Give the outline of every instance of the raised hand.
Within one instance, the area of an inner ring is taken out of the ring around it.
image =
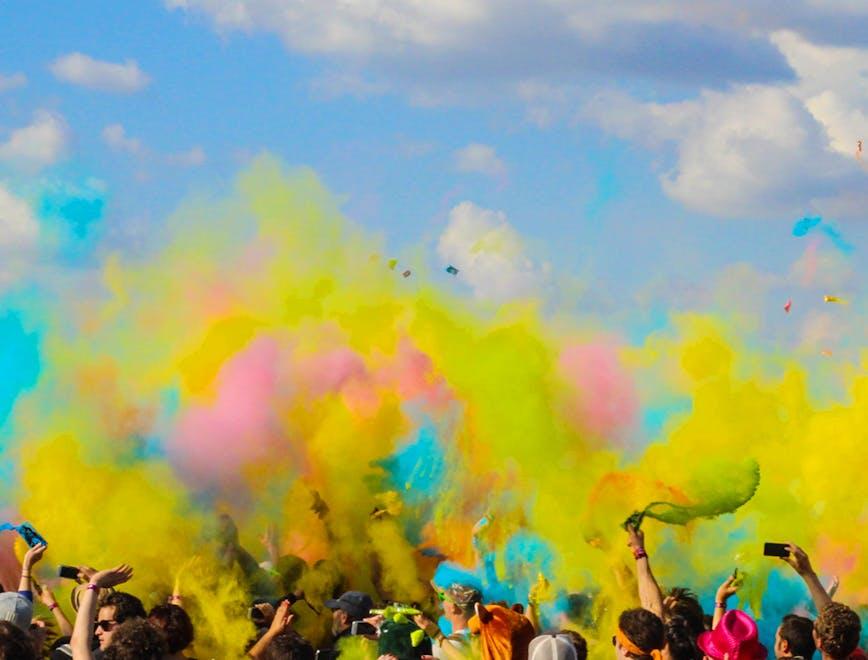
[[[786,547],[789,552],[789,556],[781,558],[787,563],[794,568],[797,573],[802,576],[810,575],[814,573],[813,569],[808,556],[806,552],[794,543],[790,542]]]
[[[625,528],[628,535],[628,545],[633,551],[644,550],[644,531],[638,529],[631,525],[627,525]]]
[[[128,565],[122,564],[114,568],[100,571],[90,577],[90,583],[100,588],[106,588],[113,587],[126,582],[132,578],[133,574],[133,569]]]
[[[28,549],[24,556],[22,564],[24,569],[28,570],[35,564],[39,562],[42,558],[47,546],[44,544],[40,544]]]
[[[288,600],[284,600],[278,607],[270,626],[269,631],[272,635],[278,635],[291,628],[292,623],[295,618],[295,614],[290,611],[291,605]]]
[[[719,587],[716,593],[716,603],[724,603],[733,595],[737,593],[740,583],[736,576],[730,575]]]

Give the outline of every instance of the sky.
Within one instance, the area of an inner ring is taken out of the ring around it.
[[[582,311],[607,314],[617,307],[643,306],[652,325],[655,299],[666,310],[738,302],[741,311],[758,318],[762,331],[798,344],[810,330],[782,326],[781,306],[805,280],[806,259],[824,263],[817,285],[795,308],[823,307],[819,292],[854,296],[868,273],[862,254],[868,245],[868,160],[856,157],[868,121],[868,8],[856,1],[738,2],[606,2],[499,0],[386,1],[196,0],[58,3],[36,0],[0,4],[0,245],[5,261],[0,280],[5,289],[26,287],[37,269],[79,268],[108,249],[134,253],[161,239],[179,203],[194,196],[219,194],[258,153],[270,152],[289,165],[312,168],[339,200],[347,217],[383,237],[394,255],[421,254],[435,272],[454,262],[463,271],[455,285],[468,295],[499,302],[522,296],[544,295]],[[803,217],[822,217],[828,230],[794,238],[792,226]],[[472,250],[486,235],[501,253],[481,256]],[[735,295],[746,284],[755,295]]]

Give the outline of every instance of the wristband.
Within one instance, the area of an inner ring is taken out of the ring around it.
[[[49,605],[48,604],[48,608],[51,612],[59,607],[57,603],[56,602]]]
[[[21,578],[27,578],[27,579],[31,578],[31,574],[22,572],[21,574]]]
[[[714,606],[718,609],[726,610],[727,606],[725,602],[716,602]]]
[[[645,548],[637,548],[633,550],[633,553],[634,559],[638,560],[643,558],[647,558],[648,556],[644,549]]]
[[[89,591],[99,591],[100,587],[97,585],[93,583],[89,583],[86,588]]]

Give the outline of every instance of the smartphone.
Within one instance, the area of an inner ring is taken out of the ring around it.
[[[787,544],[783,543],[772,543],[766,542],[764,545],[764,556],[779,557],[789,557],[789,552],[787,549]]]
[[[63,565],[59,566],[58,575],[61,578],[77,580],[78,576],[78,568],[74,566]]]
[[[40,544],[47,544],[46,540],[28,523],[25,522],[18,526],[17,530],[21,537],[23,538],[30,548],[32,548]]]

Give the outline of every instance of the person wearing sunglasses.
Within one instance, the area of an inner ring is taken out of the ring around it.
[[[663,622],[656,614],[646,609],[637,608],[622,612],[619,618],[616,634],[612,637],[612,643],[615,648],[615,655],[618,660],[663,660],[662,652],[665,645],[665,634]]]

